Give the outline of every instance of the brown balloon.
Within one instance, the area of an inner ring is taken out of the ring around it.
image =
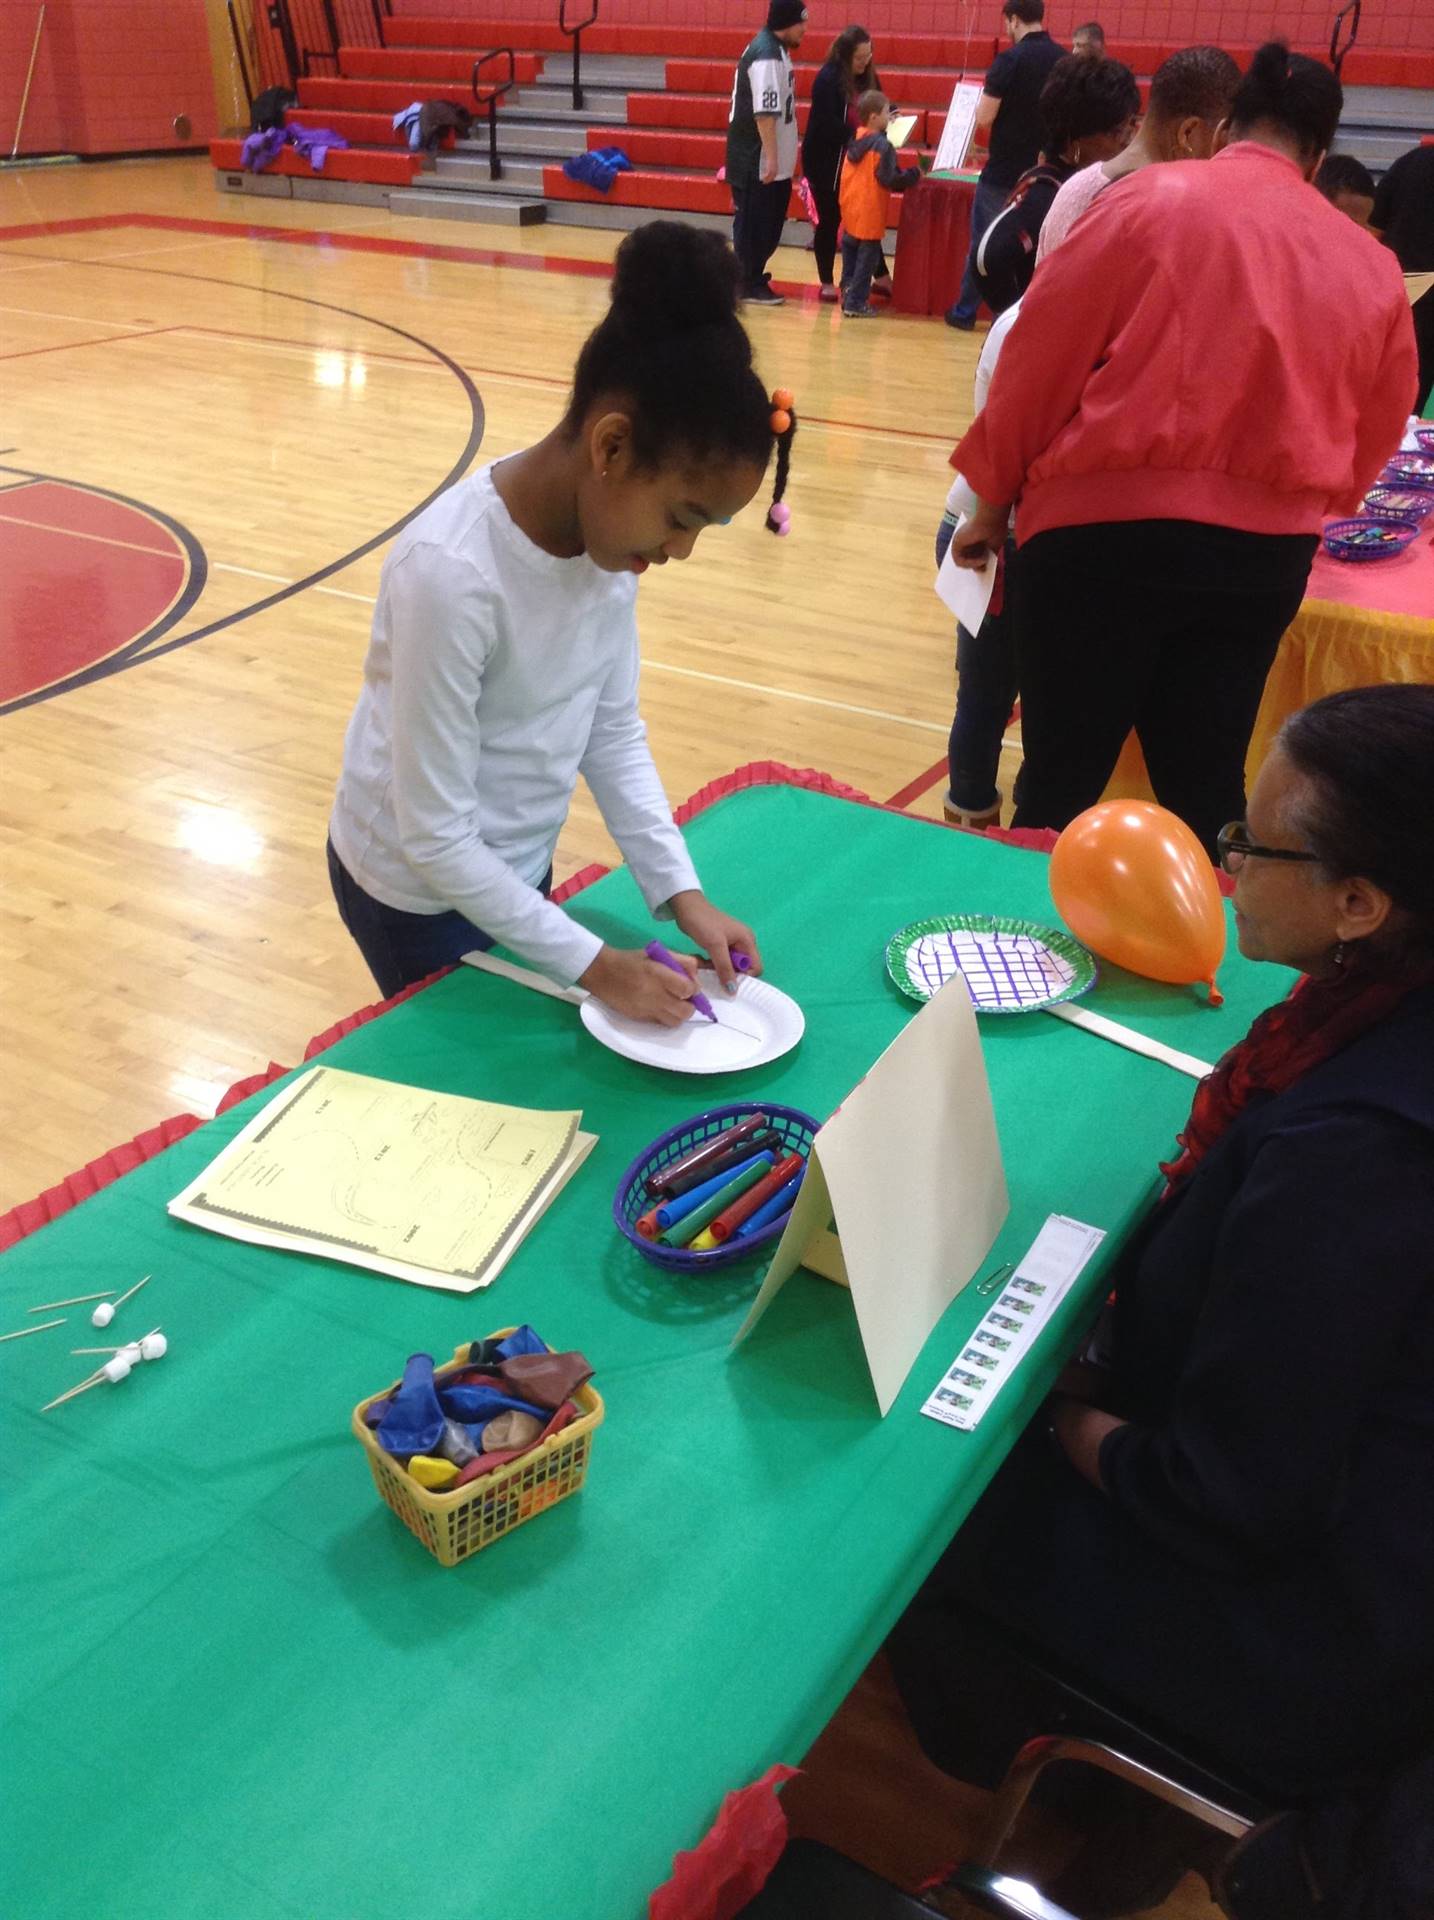
[[[1108,961],[1149,978],[1172,983],[1205,983],[1215,1006],[1223,1001],[1213,978],[1225,951],[1227,929],[1221,895],[1210,860],[1188,826],[1174,814],[1148,801],[1105,801],[1083,812],[1062,831],[1050,860],[1049,888],[1059,913],[1076,938]]]

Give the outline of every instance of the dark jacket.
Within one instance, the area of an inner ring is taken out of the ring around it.
[[[840,63],[828,59],[814,78],[808,119],[802,146],[802,166],[806,177],[818,187],[835,189],[842,158],[850,138],[848,97]]]
[[[1169,1196],[1123,1263],[1117,1280],[1116,1369],[1130,1424],[1107,1437],[1100,1455],[1101,1476],[1114,1506],[1148,1538],[1182,1561],[1259,1580],[1302,1572],[1312,1592],[1389,1657],[1402,1653],[1410,1678],[1434,1679],[1434,987],[1411,994],[1391,1017],[1285,1091],[1246,1110],[1219,1139],[1191,1178]]]

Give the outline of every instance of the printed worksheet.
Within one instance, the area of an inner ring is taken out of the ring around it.
[[[173,1216],[238,1239],[345,1260],[422,1284],[467,1291],[491,1281],[520,1238],[589,1151],[594,1137],[579,1132],[580,1112],[531,1110],[442,1094],[319,1065],[281,1090],[167,1209]]]

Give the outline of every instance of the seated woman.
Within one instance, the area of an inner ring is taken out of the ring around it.
[[[1434,1735],[1434,850],[1434,685],[1389,685],[1336,693],[1289,719],[1254,788],[1246,821],[1221,834],[1242,954],[1298,968],[1305,976],[1202,1081],[1161,1201],[1116,1265],[1110,1368],[1079,1367],[999,1475],[898,1627],[890,1650],[917,1733],[938,1765],[990,1786],[1047,1709],[1020,1659],[999,1665],[1012,1641],[1182,1748],[1286,1805],[1328,1790],[1364,1770],[1385,1770]]]

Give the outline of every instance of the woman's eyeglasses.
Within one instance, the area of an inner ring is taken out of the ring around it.
[[[1320,857],[1313,852],[1266,847],[1249,841],[1247,827],[1243,821],[1230,822],[1219,831],[1216,844],[1220,865],[1227,874],[1236,875],[1247,858],[1255,857],[1295,863],[1318,863]]]

